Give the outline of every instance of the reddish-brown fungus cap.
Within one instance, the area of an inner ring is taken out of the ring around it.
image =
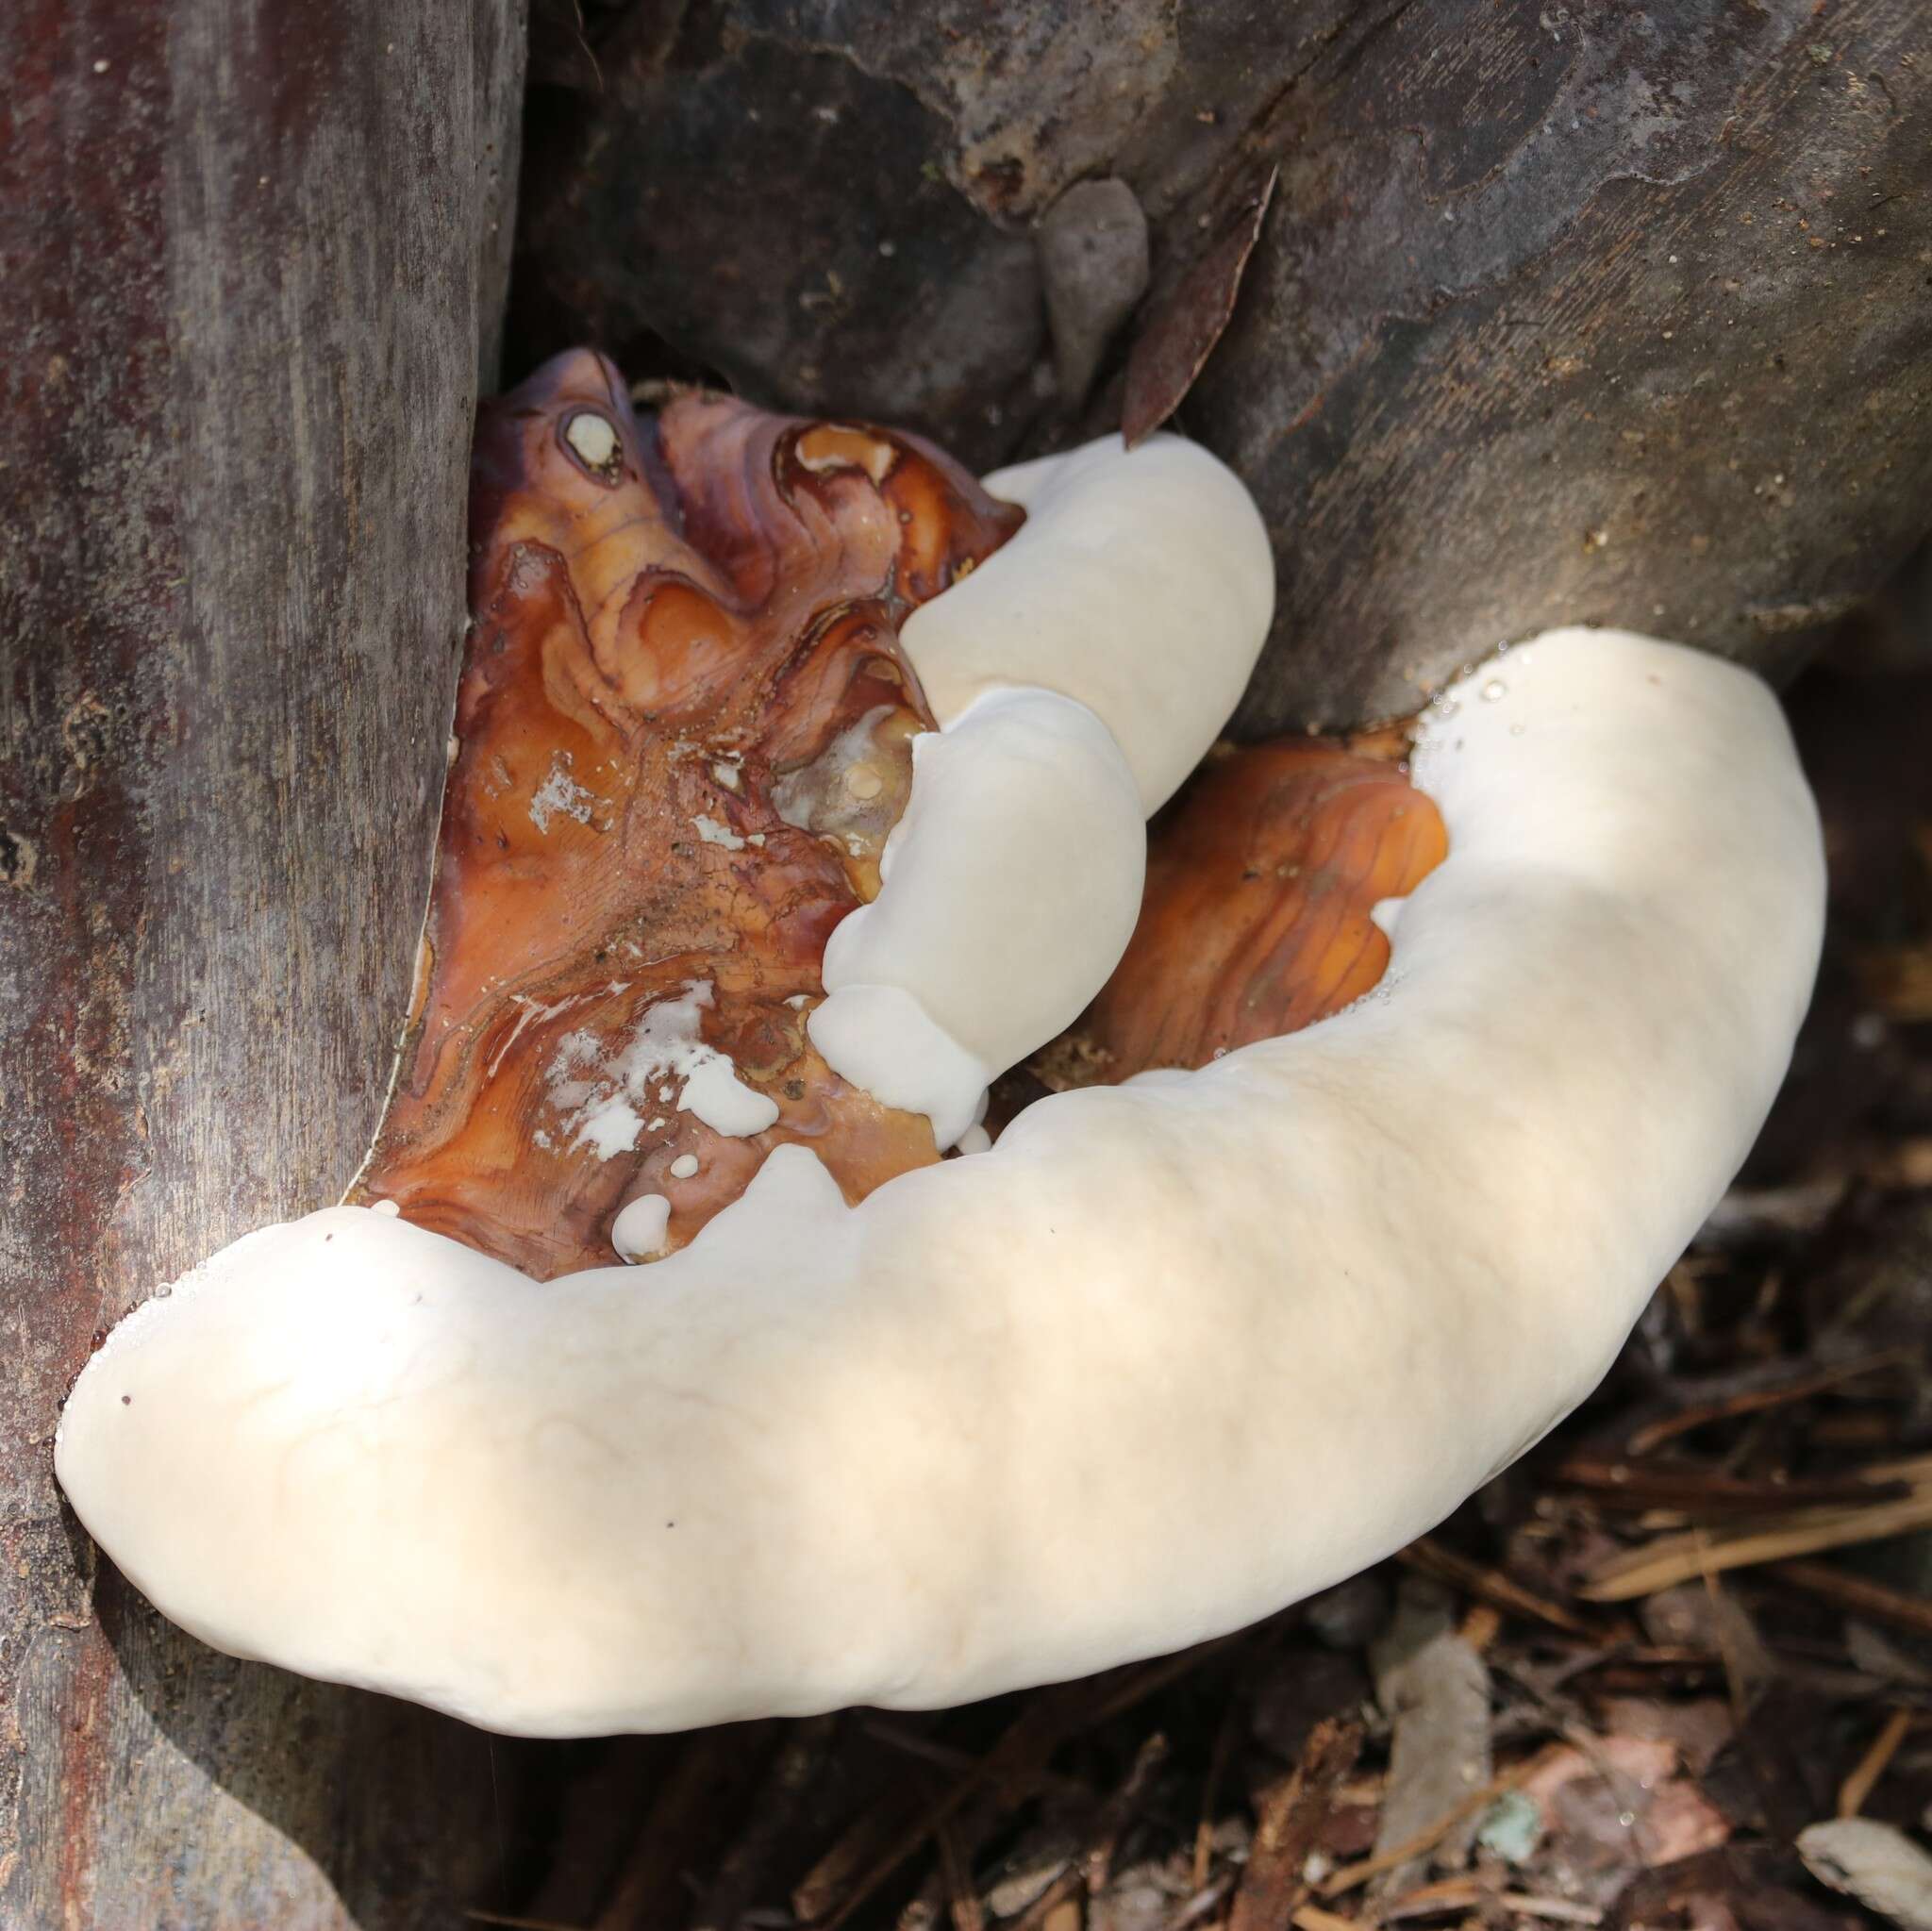
[[[1405,897],[1443,859],[1448,846],[1441,817],[1396,763],[1321,741],[1288,741],[1234,752],[1208,766],[1184,796],[1152,845],[1142,913],[1126,954],[1091,1009],[1080,1034],[1104,1056],[1092,1070],[1114,1081],[1149,1068],[1204,1066],[1218,1053],[1301,1029],[1341,1010],[1375,986],[1387,967],[1391,946],[1371,915],[1378,902]]]
[[[419,986],[395,1092],[354,1201],[395,1200],[408,1218],[543,1277],[610,1259],[610,1224],[625,1201],[648,1190],[670,1199],[673,1247],[737,1195],[773,1144],[808,1142],[855,1200],[888,1176],[936,1157],[926,1121],[891,1110],[833,1076],[808,1044],[803,1023],[830,930],[877,888],[877,857],[909,787],[909,737],[932,722],[896,637],[902,616],[995,549],[1021,519],[925,442],[902,433],[781,418],[717,394],[691,392],[641,421],[608,360],[581,350],[558,358],[481,412],[473,466],[471,612]],[[678,1105],[683,1082],[671,1075],[587,1130],[648,1011],[697,989],[702,1044],[728,1057],[736,1080],[777,1107],[775,1124],[751,1136],[722,1134]]]

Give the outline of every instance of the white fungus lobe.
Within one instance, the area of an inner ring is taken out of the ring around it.
[[[1069,1025],[1121,957],[1139,914],[1146,844],[1134,778],[1109,731],[1086,706],[1047,690],[1001,690],[986,692],[942,730],[913,740],[913,780],[908,807],[882,852],[879,897],[849,914],[831,935],[822,968],[827,997],[808,1017],[808,1032],[828,1065],[890,1105],[929,1115],[941,1148],[958,1140],[991,1078]]]
[[[1265,527],[1242,483],[1206,450],[1174,435],[1157,435],[1129,453],[1115,435],[1067,453],[994,473],[984,480],[991,493],[1024,506],[1028,520],[1008,542],[946,592],[911,613],[902,629],[904,644],[941,725],[949,726],[979,695],[1005,687],[1041,686],[1077,700],[1094,711],[1115,737],[1136,779],[1145,814],[1158,807],[1207,753],[1242,693],[1268,630],[1274,608],[1274,567]]]
[[[662,1252],[667,1245],[670,1201],[663,1195],[646,1192],[626,1204],[613,1222],[611,1233],[613,1248],[627,1263],[646,1259]]]
[[[1248,1623],[1383,1557],[1438,1522],[1586,1395],[1746,1154],[1784,1071],[1818,959],[1824,882],[1817,818],[1774,698],[1736,667],[1631,635],[1566,630],[1511,661],[1510,701],[1424,720],[1412,768],[1448,826],[1449,856],[1404,903],[1377,992],[1314,1028],[1238,1049],[1207,1068],[1052,1095],[1023,1111],[991,1150],[899,1175],[853,1207],[809,1151],[777,1147],[743,1194],[642,1283],[618,1267],[541,1283],[409,1223],[341,1207],[248,1236],[121,1324],[79,1376],[56,1445],[57,1472],[81,1519],[136,1586],[176,1623],[226,1651],[420,1700],[498,1729],[553,1736],[658,1729],[863,1704],[932,1707],[1165,1653]]]

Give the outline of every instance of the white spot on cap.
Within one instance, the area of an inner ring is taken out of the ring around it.
[[[617,1216],[611,1230],[612,1247],[625,1261],[633,1262],[663,1253],[668,1241],[668,1224],[671,1208],[669,1200],[661,1194],[646,1193],[628,1202]]]
[[[707,815],[696,815],[691,821],[702,842],[735,851],[743,849],[746,841],[733,833],[725,824]]]
[[[564,430],[565,440],[575,455],[591,469],[602,471],[611,466],[618,453],[618,436],[614,427],[603,415],[585,409],[572,417]]]
[[[587,826],[591,822],[592,804],[597,801],[594,794],[576,783],[570,774],[573,758],[569,752],[560,750],[555,753],[549,772],[532,795],[527,813],[539,832],[547,834],[553,815],[560,813]]]
[[[669,1170],[672,1176],[678,1179],[689,1179],[697,1174],[700,1164],[697,1156],[688,1153],[680,1156],[673,1161]]]
[[[608,1059],[606,1042],[586,1029],[563,1037],[547,1071],[551,1102],[566,1118],[575,1145],[590,1143],[603,1159],[632,1149],[644,1124],[632,1103],[646,1101],[654,1090],[662,1105],[672,1103],[726,1137],[749,1137],[774,1124],[780,1112],[774,1100],[737,1080],[731,1058],[699,1038],[699,1013],[713,1003],[708,981],[688,981],[680,998],[660,1000],[647,1008],[628,1043]],[[685,1082],[681,1095],[674,1082],[679,1078]]]
[[[572,1146],[589,1144],[602,1160],[634,1148],[642,1124],[640,1116],[622,1095],[611,1095],[588,1109],[581,1117]]]

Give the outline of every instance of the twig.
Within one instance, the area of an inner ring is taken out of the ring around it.
[[[1770,1573],[1774,1577],[1844,1610],[1906,1630],[1921,1637],[1932,1638],[1932,1602],[1821,1562],[1791,1560],[1774,1564]]]
[[[1168,1748],[1165,1738],[1157,1732],[1142,1743],[1125,1781],[1105,1806],[1086,1853],[1069,1865],[1022,1915],[1011,1922],[1008,1931],[1043,1931],[1052,1915],[1083,1889],[1091,1898],[1105,1889],[1121,1839],[1137,1811],[1155,1771],[1164,1759]]]
[[[1505,1892],[1497,1894],[1495,1901],[1500,1906],[1516,1914],[1591,1926],[1602,1924],[1605,1913],[1599,1908],[1564,1898],[1524,1893]]]
[[[1398,1552],[1398,1559],[1509,1614],[1541,1622],[1585,1640],[1600,1640],[1603,1633],[1559,1604],[1527,1589],[1500,1571],[1473,1560],[1425,1537]]]
[[[1615,1602],[1654,1593],[1705,1573],[1772,1562],[1893,1537],[1932,1525],[1932,1484],[1925,1484],[1906,1499],[1856,1507],[1802,1510],[1750,1525],[1665,1536],[1607,1562],[1576,1592],[1588,1601]]]
[[[1224,1870],[1206,1886],[1197,1889],[1175,1909],[1165,1922],[1163,1931],[1184,1931],[1216,1910],[1232,1888],[1236,1873],[1231,1870]]]
[[[1329,1911],[1312,1903],[1307,1903],[1298,1907],[1291,1916],[1291,1922],[1298,1931],[1357,1931],[1357,1922]]]
[[[802,1923],[815,1924],[825,1916],[861,1872],[871,1867],[907,1826],[915,1806],[903,1787],[880,1791],[873,1801],[867,1803],[820,1855],[791,1891],[792,1913]]]
[[[820,1715],[790,1725],[758,1791],[747,1805],[745,1824],[716,1864],[714,1874],[691,1921],[695,1931],[734,1931],[754,1898],[772,1858],[829,1756],[838,1731],[837,1718]]]
[[[940,1799],[923,1806],[909,1824],[897,1834],[864,1871],[824,1923],[824,1931],[835,1931],[977,1790],[1018,1774],[1049,1756],[1059,1740],[1059,1725],[1046,1723],[1047,1706],[1037,1704],[1024,1711],[990,1750],[950,1786]]]
[[[1123,1674],[1126,1679],[1100,1703],[1075,1701],[1072,1695],[1036,1703],[1010,1725],[991,1749],[895,1838],[863,1873],[824,1923],[822,1931],[837,1931],[928,1838],[971,1797],[987,1786],[1011,1779],[1039,1780],[1050,1756],[1072,1737],[1121,1714],[1187,1674],[1237,1639],[1230,1635]],[[1082,1685],[1074,1695],[1089,1695],[1095,1685]]]
[[[1857,1817],[1911,1728],[1913,1717],[1907,1709],[1893,1710],[1852,1773],[1845,1779],[1838,1794],[1837,1814],[1840,1819]]]
[[[1431,1850],[1443,1837],[1473,1815],[1477,1814],[1496,1797],[1524,1782],[1561,1751],[1572,1746],[1557,1744],[1499,1773],[1425,1828],[1386,1851],[1333,1872],[1313,1888],[1324,1900],[1343,1895],[1380,1874]]]
[[[1192,1889],[1197,1892],[1207,1886],[1211,1869],[1215,1812],[1221,1785],[1244,1715],[1239,1699],[1230,1697],[1218,1727],[1203,1785],[1191,1874]]]
[[[745,1766],[773,1741],[780,1727],[774,1722],[698,1732],[690,1740],[651,1806],[650,1813],[623,1873],[596,1919],[594,1931],[630,1931],[639,1924],[661,1920],[670,1895],[683,1896],[676,1874],[692,1860],[694,1842],[707,1838],[732,1786],[744,1780]]]
[[[1686,1408],[1637,1430],[1627,1440],[1626,1452],[1632,1456],[1644,1456],[1666,1441],[1711,1423],[1735,1418],[1812,1396],[1889,1367],[1919,1365],[1923,1353],[1917,1348],[1892,1348],[1831,1367],[1783,1378],[1770,1385],[1739,1390]]]
[[[954,1931],[984,1931],[985,1917],[951,1820],[948,1816],[939,1822],[935,1833],[942,1879],[948,1902],[948,1912]]]
[[[1529,1893],[1495,1891],[1478,1876],[1456,1876],[1426,1885],[1383,1906],[1379,1918],[1384,1924],[1452,1911],[1464,1911],[1486,1903],[1517,1915],[1589,1926],[1602,1924],[1604,1914],[1599,1908],[1564,1898]]]
[[[1383,1925],[1451,1911],[1465,1911],[1475,1906],[1485,1894],[1485,1888],[1473,1876],[1458,1874],[1424,1883],[1381,1903],[1376,1914]]]
[[[1556,1482],[1590,1491],[1602,1507],[1641,1511],[1656,1507],[1706,1516],[1716,1514],[1763,1514],[1813,1506],[1852,1505],[1902,1498],[1910,1493],[1909,1484],[1893,1477],[1879,1478],[1858,1474],[1788,1482],[1739,1478],[1677,1463],[1661,1466],[1579,1456],[1568,1458],[1553,1472]]]

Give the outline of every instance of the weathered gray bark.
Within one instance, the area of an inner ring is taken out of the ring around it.
[[[521,0],[374,0],[315,8],[265,0],[15,0],[1,12],[0,261],[0,1123],[6,1138],[0,1299],[8,1371],[0,1415],[0,1919],[13,1927],[440,1925],[497,1888],[490,1740],[410,1709],[221,1658],[166,1625],[96,1559],[52,1483],[51,1440],[61,1398],[100,1330],[216,1244],[341,1190],[376,1123],[424,901],[463,605],[465,464],[479,372],[493,362],[513,191],[523,62]]]
[[[1557,621],[1613,621],[1698,641],[1776,671],[1831,617],[1877,586],[1932,524],[1932,10],[1920,0],[1664,0],[1642,8],[1507,0],[646,0],[596,8],[575,94],[558,94],[526,193],[518,318],[532,351],[588,337],[641,361],[658,337],[767,401],[914,422],[986,464],[1118,420],[1118,390],[1076,424],[1057,408],[1030,225],[1075,179],[1112,174],[1135,189],[1155,227],[1155,286],[1134,326],[1186,333],[1174,293],[1231,208],[1278,163],[1281,175],[1229,329],[1183,409],[1183,424],[1238,466],[1267,511],[1281,569],[1280,621],[1240,724],[1251,732],[1404,711],[1457,663]]]

